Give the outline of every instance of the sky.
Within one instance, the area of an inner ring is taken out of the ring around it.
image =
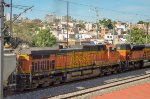
[[[76,19],[83,20],[91,22],[95,22],[98,19],[108,18],[117,21],[132,22],[136,22],[140,20],[148,21],[146,20],[150,19],[150,0],[68,0],[69,2],[69,15]],[[13,2],[13,14],[18,14],[24,11],[23,9],[17,8],[19,7],[23,8],[22,7],[16,5],[29,6],[27,7],[35,6],[31,9],[33,10],[29,10],[25,13],[20,16],[23,17],[27,17],[31,19],[44,19],[46,14],[54,14],[57,16],[63,16],[67,14],[67,5],[66,0],[12,0]],[[5,13],[6,13],[10,12],[10,8],[5,8]],[[10,3],[10,0],[5,0],[6,3]],[[97,18],[96,9],[98,10],[98,14],[99,16]]]

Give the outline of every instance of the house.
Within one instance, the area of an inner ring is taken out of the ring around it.
[[[92,23],[85,23],[85,29],[88,31],[92,30]]]
[[[115,31],[116,31],[118,35],[120,35],[128,30],[128,26],[130,26],[126,23],[124,22],[120,22],[120,21],[116,23],[115,26]]]
[[[105,36],[109,31],[109,29],[105,27],[101,26],[101,30],[99,34],[99,37],[103,39],[105,38]]]

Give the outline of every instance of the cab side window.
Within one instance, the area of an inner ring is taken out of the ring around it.
[[[32,71],[36,70],[35,69],[35,65],[33,61],[32,63]]]
[[[109,51],[111,52],[116,51],[116,48],[112,47],[109,47]]]

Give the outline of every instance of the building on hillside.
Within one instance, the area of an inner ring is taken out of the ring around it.
[[[127,39],[128,35],[127,34],[123,34],[118,36],[119,42],[120,43],[127,43]]]
[[[81,34],[86,34],[88,31],[84,29],[83,29],[78,32]]]
[[[135,24],[131,27],[136,27],[140,29],[142,29],[146,32],[145,33],[147,32],[147,28],[146,24]],[[150,34],[150,24],[148,27],[148,34]]]
[[[101,26],[101,29],[99,35],[100,38],[104,39],[106,34],[108,34],[109,30],[108,28]]]
[[[27,18],[26,18],[21,21],[27,23],[32,23],[32,20]]]
[[[62,16],[56,16],[56,19],[59,19],[61,21],[62,20]]]
[[[126,31],[128,26],[128,24],[124,22],[117,22],[115,25],[116,28],[119,28],[123,30],[124,31]]]
[[[66,28],[67,24],[67,22],[61,22],[61,24],[62,28]],[[69,27],[71,28],[75,27],[74,23],[70,22],[68,22]]]
[[[85,23],[85,29],[88,31],[92,30],[92,23]]]
[[[92,35],[88,34],[75,34],[75,38],[81,40],[92,39]]]
[[[56,16],[55,15],[47,14],[45,17],[45,21],[48,23],[53,23],[56,18]]]
[[[62,20],[60,21],[64,22],[67,22],[67,16],[62,16]],[[71,22],[73,18],[70,16],[68,16],[68,21]]]
[[[143,24],[135,24],[134,27],[136,27],[140,29],[146,29],[146,26]]]
[[[63,41],[67,41],[67,34],[59,34],[58,39],[58,40]],[[68,39],[70,39],[69,33],[68,35]]]
[[[6,21],[9,21],[10,19],[10,13],[7,13],[6,16]]]
[[[128,26],[130,26],[126,23],[124,22],[120,22],[120,21],[116,23],[115,26],[115,31],[116,31],[118,35],[120,35],[128,30]]]

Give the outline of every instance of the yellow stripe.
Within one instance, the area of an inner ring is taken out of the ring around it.
[[[29,55],[25,54],[20,54],[17,56],[22,57],[26,59],[29,59]]]
[[[144,50],[150,50],[150,48],[144,48]]]
[[[22,74],[29,74],[31,72],[29,71],[20,71],[17,73]]]
[[[120,52],[130,52],[130,50],[117,50]]]

